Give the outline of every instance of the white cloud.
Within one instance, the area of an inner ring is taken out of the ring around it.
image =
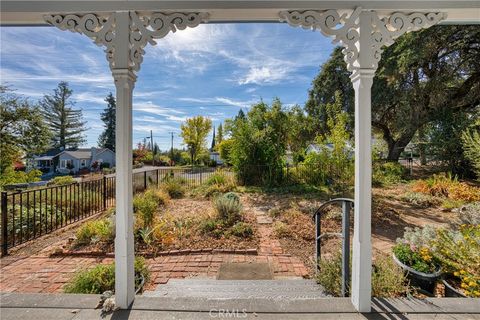
[[[242,78],[238,79],[238,83],[242,85],[249,84],[269,84],[274,83],[283,79],[287,77],[289,73],[287,69],[279,67],[280,68],[263,67],[257,68],[259,67],[252,67],[246,75]]]

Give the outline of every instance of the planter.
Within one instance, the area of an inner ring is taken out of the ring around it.
[[[396,263],[403,269],[406,274],[408,279],[409,279],[412,286],[419,287],[424,294],[429,295],[433,295],[434,293],[436,282],[440,278],[441,274],[441,268],[439,267],[437,271],[433,273],[425,273],[417,271],[410,267],[404,264],[393,254],[393,258]]]
[[[461,297],[466,298],[467,296],[463,294],[463,293],[456,289],[448,282],[448,278],[446,279],[442,279],[442,283],[444,284],[445,288],[445,297]]]

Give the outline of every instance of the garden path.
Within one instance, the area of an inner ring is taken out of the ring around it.
[[[170,279],[199,278],[215,279],[218,273],[221,264],[236,262],[269,263],[273,271],[274,279],[296,279],[308,277],[308,270],[300,259],[285,252],[280,243],[273,235],[272,220],[267,214],[268,208],[251,206],[250,204],[245,208],[254,212],[257,220],[256,226],[260,239],[260,243],[256,254],[243,252],[238,254],[233,250],[214,250],[210,252],[192,252],[186,255],[180,251],[167,255],[146,259],[151,271],[151,279],[146,286],[145,290],[154,290],[159,283],[166,283]],[[58,293],[63,291],[63,287],[72,277],[76,271],[91,267],[96,264],[113,262],[113,257],[49,256],[60,243],[55,243],[44,248],[36,254],[9,256],[0,259],[0,292],[43,293]]]

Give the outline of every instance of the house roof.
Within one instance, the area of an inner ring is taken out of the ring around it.
[[[64,153],[69,155],[77,159],[88,159],[92,158],[92,148],[79,148],[81,149],[71,150],[67,150],[62,153]],[[95,149],[97,150],[96,155],[97,155],[106,151],[110,149],[107,148],[104,148],[100,149]]]

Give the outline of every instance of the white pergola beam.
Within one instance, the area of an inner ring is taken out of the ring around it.
[[[227,0],[220,1],[216,0],[210,1],[187,1],[181,0],[169,1],[155,0],[151,1],[129,0],[124,1],[108,0],[89,1],[81,0],[2,0],[0,4],[1,13],[0,24],[5,25],[45,25],[43,15],[52,12],[79,13],[86,12],[110,12],[127,10],[140,12],[144,11],[169,12],[208,12],[210,15],[209,22],[248,22],[253,21],[278,22],[278,12],[286,10],[326,10],[331,9],[351,11],[358,7],[368,10],[374,10],[381,16],[390,14],[396,11],[409,11],[426,12],[439,11],[447,13],[448,17],[443,23],[463,24],[468,23],[480,23],[480,1],[465,0],[457,1],[453,0],[421,1],[380,0],[374,1],[318,1],[314,0],[306,1],[279,0],[275,1],[261,1],[255,0],[245,1]]]

